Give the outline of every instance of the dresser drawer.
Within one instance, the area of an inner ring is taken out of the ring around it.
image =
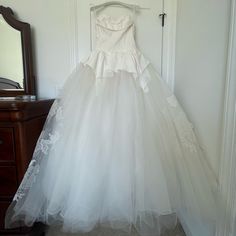
[[[0,196],[13,196],[15,193],[17,189],[17,185],[16,168],[13,166],[1,166],[0,169]]]
[[[0,128],[0,162],[7,161],[13,161],[15,160],[14,149],[14,132],[13,128]]]

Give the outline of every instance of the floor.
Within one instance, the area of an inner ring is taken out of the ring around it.
[[[46,236],[128,236],[127,234],[126,234],[122,232],[118,232],[118,230],[115,234],[114,231],[106,230],[97,230],[89,233],[79,234],[74,234],[58,233],[58,230],[54,228],[50,228],[47,233]],[[167,230],[162,233],[161,236],[186,236],[180,224],[178,225],[177,225],[175,229],[170,231],[171,230]],[[135,232],[130,235],[129,236],[140,236]]]
[[[174,231],[170,232],[167,231],[163,232],[164,233],[160,236],[186,236],[186,235],[183,230],[180,224],[178,225],[177,225]]]

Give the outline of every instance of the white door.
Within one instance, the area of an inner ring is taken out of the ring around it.
[[[162,57],[162,51],[163,47],[162,42],[162,24],[159,14],[163,12],[163,4],[164,0],[126,0],[122,2],[124,2],[132,4],[136,4],[147,9],[140,10],[137,16],[135,21],[136,25],[136,38],[137,46],[146,57],[148,59],[149,59],[159,73],[161,73]],[[78,54],[77,61],[87,58],[90,52],[90,12],[89,10],[90,4],[99,4],[105,2],[104,0],[99,1],[93,0],[83,1],[85,0],[77,0],[77,24]],[[111,6],[105,9],[100,13],[105,13],[110,14],[116,16],[123,14],[128,14],[132,13],[129,9],[118,7]]]

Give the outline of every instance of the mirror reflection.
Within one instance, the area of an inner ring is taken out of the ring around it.
[[[0,41],[0,90],[16,90],[14,89],[24,90],[24,79],[23,60],[22,49],[21,36],[21,32],[15,29],[8,24],[0,14],[0,36],[1,34]]]

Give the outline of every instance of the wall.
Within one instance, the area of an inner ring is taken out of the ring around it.
[[[222,136],[222,119],[224,95],[224,89],[226,68],[227,54],[228,30],[230,10],[230,0],[179,0],[178,5],[176,51],[176,69],[175,92],[179,100],[183,106],[189,117],[196,127],[196,132],[203,147],[204,148],[216,174],[218,174],[221,142]]]

